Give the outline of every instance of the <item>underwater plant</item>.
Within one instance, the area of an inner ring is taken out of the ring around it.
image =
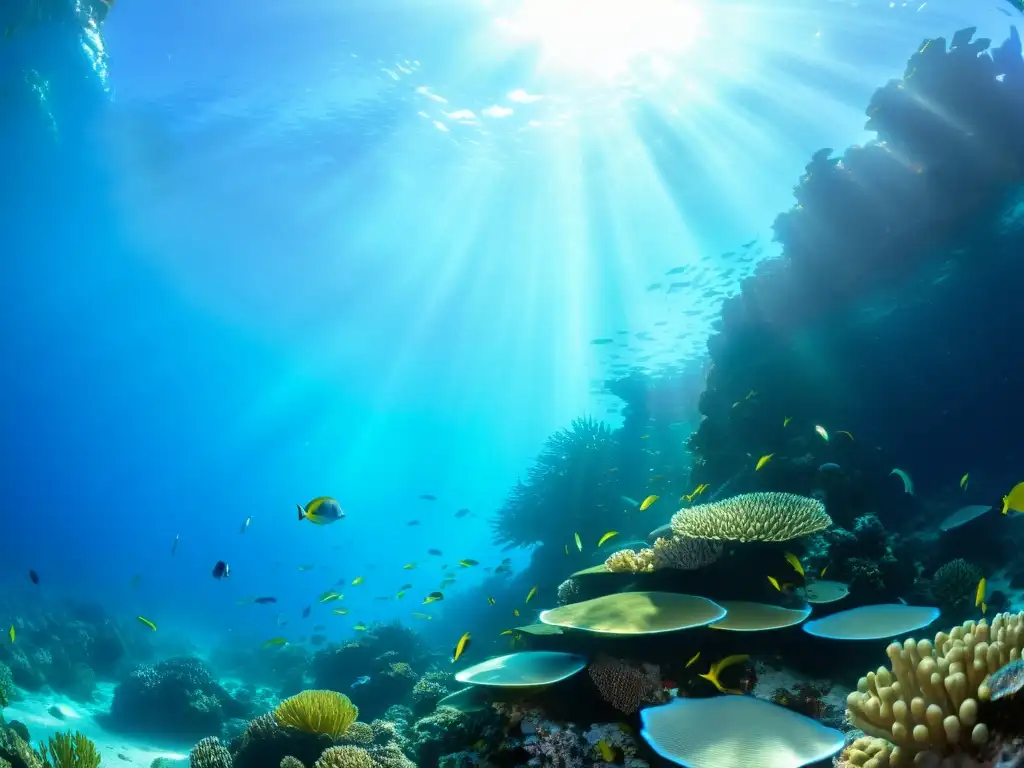
[[[99,753],[94,742],[80,732],[70,732],[58,733],[49,739],[47,745],[40,744],[40,755],[47,768],[97,768],[101,760]]]
[[[334,739],[342,737],[348,729],[358,718],[359,710],[345,694],[324,690],[308,690],[284,700],[274,711],[273,716],[277,723],[303,732],[327,735]]]

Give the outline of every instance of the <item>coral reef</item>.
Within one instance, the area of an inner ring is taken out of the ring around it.
[[[675,536],[715,540],[758,541],[766,542],[785,541],[819,532],[828,528],[833,523],[820,500],[787,493],[768,492],[743,494],[718,501],[682,509],[672,517],[671,525]]]
[[[602,654],[593,661],[588,668],[588,672],[603,700],[610,704],[623,714],[630,715],[639,710],[641,706],[662,703],[667,699],[667,693],[662,686],[660,671],[657,666],[649,664],[639,664]]]
[[[274,710],[273,716],[279,725],[314,734],[322,734],[334,739],[341,738],[358,718],[359,710],[346,695],[332,691],[318,690],[307,690],[285,700]]]
[[[202,662],[194,658],[181,657],[166,660],[154,665],[138,665],[127,679],[119,683],[115,689],[110,712],[104,719],[104,724],[116,730],[159,734],[181,738],[200,738],[219,733],[227,719],[247,716],[248,711],[221,686]]]

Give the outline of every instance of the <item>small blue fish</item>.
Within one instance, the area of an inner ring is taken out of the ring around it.
[[[351,685],[351,689],[354,689],[358,687],[366,684],[370,682],[371,678],[370,676],[365,675],[357,678]]]

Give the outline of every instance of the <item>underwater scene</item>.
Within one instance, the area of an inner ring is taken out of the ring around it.
[[[1004,0],[3,0],[0,4],[0,242],[2,251],[0,457],[0,768],[801,768],[1024,768],[1024,261],[1024,2]]]

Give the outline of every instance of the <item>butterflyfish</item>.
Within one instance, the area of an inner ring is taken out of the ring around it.
[[[639,511],[644,511],[656,502],[660,497],[657,495],[649,495],[642,501],[639,507]]]
[[[618,535],[618,531],[609,531],[602,535],[597,544],[598,549],[605,543],[612,538]]]
[[[774,454],[771,453],[761,456],[757,462],[755,467],[755,471],[758,471],[770,461]]]
[[[742,691],[724,688],[719,679],[720,674],[726,669],[731,666],[745,662],[750,659],[748,654],[737,654],[728,656],[712,664],[708,673],[698,675],[702,678],[707,680],[713,684],[718,691],[725,693],[742,694]]]
[[[156,631],[157,627],[154,622],[142,616],[137,616],[137,620],[151,629],[151,630]],[[12,631],[13,633],[13,626]],[[13,636],[12,641],[13,643]]]
[[[337,500],[331,497],[316,497],[304,506],[296,504],[299,522],[305,519],[317,525],[327,525],[343,518],[345,514]]]

